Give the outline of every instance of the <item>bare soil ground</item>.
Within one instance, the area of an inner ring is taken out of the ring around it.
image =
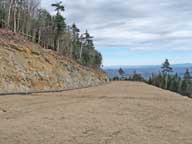
[[[130,82],[114,82],[102,86],[85,89],[71,91],[60,93],[35,95],[29,96],[6,96],[0,97],[0,144],[192,144],[192,99],[187,98],[174,93],[162,90],[142,83]]]

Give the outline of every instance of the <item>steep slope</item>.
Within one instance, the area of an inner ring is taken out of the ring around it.
[[[19,35],[6,30],[0,29],[0,92],[14,92],[18,91],[19,92],[28,91],[51,90],[57,90],[67,88],[75,88],[91,86],[100,84],[107,81],[108,79],[105,73],[100,70],[95,70],[82,66],[78,64],[74,61],[68,58],[63,57],[50,50],[40,48],[40,46],[32,43],[28,41],[23,37]]]

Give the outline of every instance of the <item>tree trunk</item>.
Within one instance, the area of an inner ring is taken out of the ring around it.
[[[41,44],[41,30],[39,28],[38,33],[38,44],[42,45]]]
[[[17,31],[20,32],[20,24],[21,14],[21,10],[20,9],[22,8],[19,8],[18,13],[17,26]]]
[[[17,32],[17,4],[16,0],[15,0],[14,9],[14,32]]]
[[[36,40],[36,31],[37,30],[33,29],[32,39],[32,43],[33,41],[35,44]]]
[[[81,41],[81,45],[80,54],[80,61],[82,57],[83,46],[83,43]]]
[[[11,15],[11,11],[13,3],[13,0],[11,0],[10,3],[8,13],[7,23],[7,27],[10,28],[10,23]]]
[[[58,41],[59,37],[57,33],[56,36],[54,38],[54,50],[57,51],[58,45]]]
[[[56,50],[59,54],[60,50],[60,40],[58,38],[57,43],[57,50]]]
[[[165,84],[165,88],[167,91],[168,87],[168,74],[166,74]]]

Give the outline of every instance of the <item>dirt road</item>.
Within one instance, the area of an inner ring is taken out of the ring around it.
[[[180,96],[171,92],[165,91],[142,83],[128,82],[113,82],[103,86],[60,93],[35,95],[31,96],[8,96],[0,97],[0,144],[192,144],[192,99]]]

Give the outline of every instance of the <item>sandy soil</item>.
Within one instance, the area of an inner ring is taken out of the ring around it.
[[[129,82],[113,82],[103,86],[54,94],[45,94],[29,96],[8,96],[0,97],[0,144],[192,144],[192,99],[191,99],[141,83]]]

